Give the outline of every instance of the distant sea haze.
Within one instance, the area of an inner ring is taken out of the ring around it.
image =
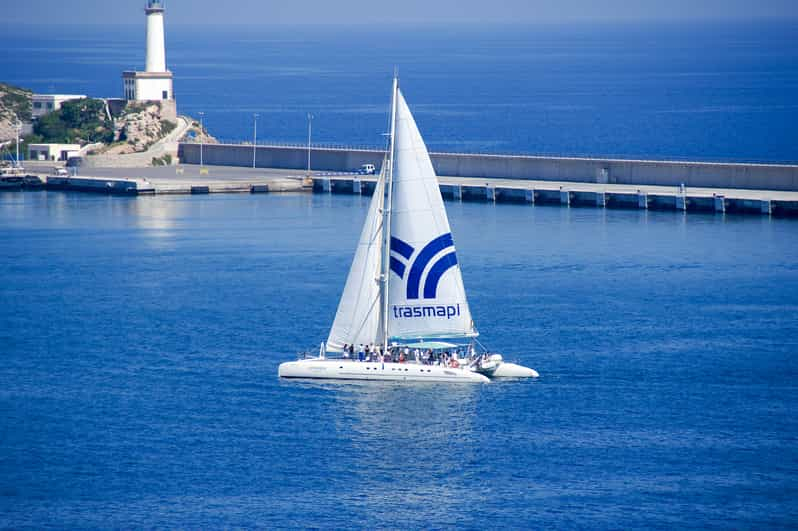
[[[307,142],[307,113],[313,113],[314,142],[378,147],[384,144],[391,74],[398,67],[402,86],[431,150],[472,152],[610,156],[642,158],[785,162],[798,161],[798,23],[790,22],[590,25],[472,28],[248,28],[224,29],[190,28],[173,24],[167,12],[167,63],[175,75],[175,88],[180,112],[196,116],[202,111],[211,134],[228,141],[252,140],[254,113],[259,113],[258,141]],[[42,92],[83,93],[98,97],[120,97],[122,69],[144,68],[144,19],[138,27],[12,28],[0,34],[0,80]]]

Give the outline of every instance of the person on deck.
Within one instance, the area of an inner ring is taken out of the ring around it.
[[[343,357],[344,359],[348,359],[349,357],[349,345],[347,344],[345,344],[343,348]]]
[[[365,354],[364,345],[360,343],[359,347],[358,356],[358,360],[362,363],[365,359]]]

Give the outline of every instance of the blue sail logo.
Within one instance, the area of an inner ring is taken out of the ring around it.
[[[406,287],[406,299],[411,300],[420,299],[421,283],[423,273],[435,256],[444,251],[451,248],[451,252],[444,254],[430,268],[423,285],[423,299],[436,299],[439,282],[443,274],[458,263],[451,233],[447,233],[432,240],[417,254],[411,264],[411,259],[415,251],[413,247],[395,236],[391,238],[390,246],[391,252],[399,256],[390,255],[390,269],[403,280],[407,272]]]

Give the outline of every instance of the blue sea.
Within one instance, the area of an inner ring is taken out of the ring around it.
[[[167,16],[167,62],[174,75],[179,111],[196,117],[203,111],[211,133],[227,141],[250,141],[253,137],[253,114],[258,113],[260,141],[305,143],[308,113],[315,115],[313,141],[324,144],[384,146],[392,72],[398,69],[403,89],[431,149],[441,151],[637,157],[651,158],[782,162],[798,160],[798,19],[777,22],[580,24],[490,27],[246,27],[182,27]],[[128,27],[4,27],[0,33],[0,79],[46,93],[75,93],[101,97],[122,97],[121,71],[144,68],[144,28],[142,24]]]
[[[326,338],[366,211],[368,198],[311,194],[117,197],[51,192],[0,193],[0,324],[0,528],[254,527],[467,528],[788,528],[798,523],[798,224],[792,220],[714,215],[447,202],[471,308],[485,345],[541,372],[540,380],[473,385],[316,384],[277,380],[277,365]]]
[[[625,528],[795,528],[798,519],[798,222],[779,218],[447,202],[472,313],[485,345],[541,372],[540,379],[465,386],[322,384],[278,381],[277,365],[326,339],[367,208],[367,198],[310,194],[116,197],[54,192],[0,192],[0,528]],[[404,91],[432,150],[778,161],[798,160],[798,24],[775,23],[476,28],[168,28],[168,56],[182,113],[203,113],[211,132],[224,140],[249,140],[253,113],[260,113],[259,136],[264,141],[305,142],[306,114],[312,111],[317,142],[380,146],[385,128],[392,70],[398,66]],[[143,66],[143,28],[62,28],[33,32],[29,27],[0,30],[0,79],[40,91],[120,96],[120,70]]]

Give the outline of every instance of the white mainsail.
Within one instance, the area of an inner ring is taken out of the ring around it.
[[[427,149],[401,91],[397,87],[396,98],[392,185],[390,276],[388,294],[388,329],[390,337],[402,339],[473,337],[478,335],[474,327],[466,296],[449,224],[439,186]]]
[[[379,279],[382,247],[382,227],[383,223],[382,206],[384,191],[384,175],[381,175],[372,198],[356,252],[327,342],[327,349],[331,351],[341,351],[344,345],[373,344],[378,339],[381,304]]]
[[[380,344],[388,339],[464,338],[477,336],[468,304],[448,220],[435,173],[428,152],[411,113],[395,81],[391,150],[388,154],[368,211],[367,217],[327,343],[327,350],[340,351],[344,345]],[[380,275],[387,270],[387,300],[382,300]],[[380,316],[387,310],[387,339],[383,330],[385,322]],[[389,214],[390,229],[385,233],[384,214]],[[384,256],[390,262],[383,267]],[[391,249],[383,248],[387,242]]]

